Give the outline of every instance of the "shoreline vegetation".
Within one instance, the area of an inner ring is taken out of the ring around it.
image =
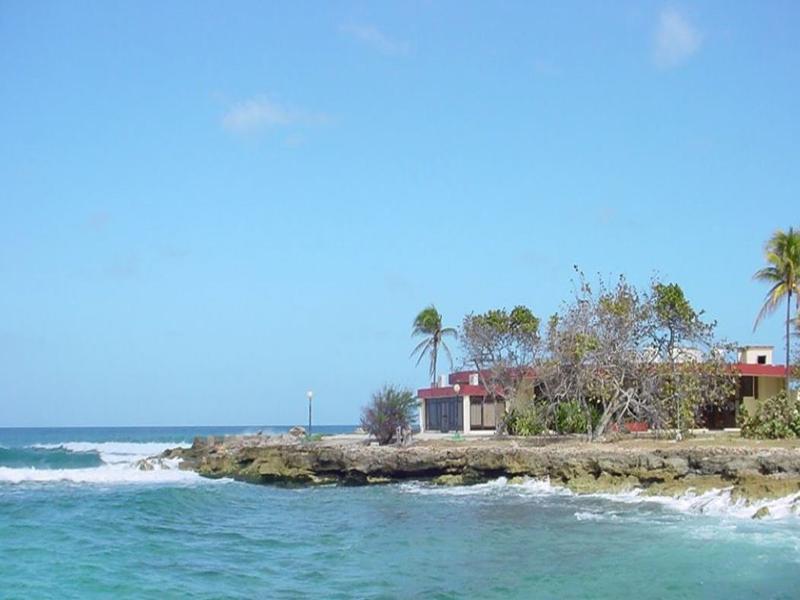
[[[549,319],[542,335],[540,319],[526,306],[467,314],[459,330],[444,326],[442,316],[431,303],[413,321],[412,336],[421,339],[411,353],[419,363],[427,356],[432,391],[451,387],[437,381],[440,350],[453,365],[447,338],[459,339],[464,366],[478,376],[484,402],[503,407],[493,436],[407,436],[414,419],[416,397],[409,389],[386,385],[363,408],[361,426],[366,435],[306,436],[302,428],[280,436],[254,435],[196,438],[192,446],[165,451],[162,457],[182,459],[181,467],[211,478],[231,478],[248,482],[299,485],[339,484],[364,485],[423,479],[439,485],[470,485],[506,476],[512,483],[527,478],[544,480],[578,494],[638,492],[647,495],[672,497],[726,490],[733,502],[750,504],[767,499],[788,498],[791,512],[800,515],[800,410],[791,385],[790,323],[800,326],[800,317],[792,317],[790,308],[800,300],[800,233],[777,231],[765,246],[765,266],[754,278],[772,284],[755,325],[786,301],[786,354],[784,390],[761,402],[753,414],[735,409],[740,432],[693,435],[696,427],[706,425],[710,412],[729,409],[741,384],[731,358],[737,346],[715,337],[716,322],[692,306],[679,285],[653,279],[646,288],[637,288],[623,277],[591,284],[578,268],[574,297]],[[651,435],[621,434],[631,424],[645,426]],[[753,513],[754,519],[769,515],[769,509],[762,506]]]
[[[572,295],[549,318],[541,319],[525,304],[465,315],[459,328],[445,327],[443,317],[432,303],[421,311],[413,322],[412,337],[424,337],[412,351],[418,363],[426,356],[429,360],[430,388],[422,390],[428,399],[442,399],[439,391],[450,386],[437,378],[440,350],[444,352],[452,369],[453,359],[444,338],[458,338],[462,372],[468,371],[476,377],[470,396],[480,396],[482,414],[487,401],[497,432],[515,435],[537,435],[551,429],[563,434],[584,433],[591,439],[603,439],[607,434],[632,424],[654,430],[672,430],[679,441],[687,431],[700,427],[741,427],[743,435],[759,437],[791,437],[800,435],[800,412],[792,382],[792,327],[800,331],[800,233],[790,227],[787,232],[778,229],[764,245],[764,266],[754,274],[754,280],[771,285],[753,328],[785,303],[785,362],[780,372],[785,397],[774,396],[767,411],[751,407],[751,414],[743,409],[742,398],[758,396],[757,392],[745,393],[734,356],[743,349],[738,344],[717,336],[717,321],[691,303],[679,283],[663,281],[655,275],[646,286],[636,285],[623,275],[590,281],[576,264]],[[420,425],[427,429],[439,429],[439,415]],[[758,358],[759,364],[767,364],[767,354]],[[446,428],[463,429],[450,423]],[[365,420],[364,429],[372,431]]]
[[[631,436],[600,444],[566,436],[415,439],[409,446],[381,446],[369,443],[363,435],[333,435],[312,442],[293,435],[255,435],[195,438],[193,446],[165,451],[164,458],[182,458],[181,467],[210,478],[229,478],[252,483],[290,485],[366,485],[418,480],[443,485],[471,485],[505,477],[512,483],[522,483],[526,478],[544,480],[578,494],[641,492],[645,495],[676,497],[688,494],[701,494],[715,490],[728,490],[732,501],[750,505],[759,501],[795,496],[790,511],[800,515],[800,440],[750,440],[727,434],[681,441]],[[768,509],[754,508],[753,518],[769,516]]]

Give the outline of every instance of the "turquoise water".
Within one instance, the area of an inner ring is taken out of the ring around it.
[[[502,480],[467,488],[437,488],[417,482],[365,488],[284,488],[205,480],[165,463],[152,471],[137,471],[135,461],[160,448],[191,441],[193,434],[243,432],[246,428],[178,429],[0,430],[0,574],[0,598],[463,598],[797,598],[800,594],[800,517],[789,514],[787,501],[772,503],[777,518],[759,522],[748,519],[753,509],[731,505],[724,493],[673,501],[644,500],[636,496],[576,497],[537,481],[513,486]]]

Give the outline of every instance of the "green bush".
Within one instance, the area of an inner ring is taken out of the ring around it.
[[[362,409],[361,426],[366,432],[374,436],[380,445],[390,444],[394,440],[398,428],[403,429],[409,429],[414,420],[417,403],[414,395],[410,390],[387,385],[373,395],[370,403]]]
[[[752,415],[743,407],[739,415],[739,423],[743,437],[769,439],[777,439],[794,438],[800,436],[800,410],[796,402],[789,398],[784,390],[766,400],[762,401]]]
[[[531,402],[515,407],[506,415],[505,424],[507,430],[510,435],[523,436],[528,436],[539,435],[545,432],[546,428],[546,423],[541,411],[535,404]]]
[[[555,413],[555,429],[560,433],[586,433],[588,428],[587,418],[587,414],[576,400],[571,400],[557,405]],[[593,429],[599,423],[601,416],[599,408],[593,405],[589,405],[589,418]]]

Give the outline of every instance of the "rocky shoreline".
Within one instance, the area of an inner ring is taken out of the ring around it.
[[[800,449],[793,447],[762,447],[751,445],[655,441],[642,442],[584,443],[568,440],[558,443],[546,440],[500,439],[417,442],[407,447],[378,446],[359,441],[326,440],[310,441],[286,435],[282,436],[240,436],[195,439],[191,448],[168,450],[164,457],[182,459],[181,467],[211,478],[228,478],[255,483],[364,485],[414,479],[446,485],[468,485],[502,477],[547,479],[554,485],[563,486],[576,493],[624,492],[640,488],[645,494],[675,496],[691,491],[698,494],[714,489],[730,489],[732,500],[748,502],[800,494]]]

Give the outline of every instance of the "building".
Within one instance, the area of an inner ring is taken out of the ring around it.
[[[420,403],[419,423],[421,431],[456,432],[468,433],[482,431],[495,431],[498,416],[505,414],[505,404],[502,400],[495,402],[481,383],[478,371],[461,371],[442,377],[436,386],[417,390]],[[709,407],[703,416],[708,429],[737,428],[737,419],[743,406],[751,412],[757,407],[758,402],[773,396],[785,388],[786,366],[773,364],[773,346],[752,345],[740,348],[737,362],[733,367],[738,376],[737,394],[721,407]]]
[[[773,365],[773,358],[774,350],[773,346],[753,345],[739,348],[738,362],[733,366],[739,376],[736,396],[728,401],[724,406],[707,410],[705,415],[706,425],[709,429],[737,428],[737,419],[743,407],[752,414],[758,406],[758,402],[774,396],[780,391],[786,389],[786,365]]]
[[[505,403],[501,401],[496,402],[481,384],[478,372],[463,371],[450,374],[446,379],[443,375],[438,386],[417,390],[420,401],[420,409],[419,422],[421,431],[459,431],[465,433],[480,431],[495,431],[497,424],[497,415],[505,414]]]

